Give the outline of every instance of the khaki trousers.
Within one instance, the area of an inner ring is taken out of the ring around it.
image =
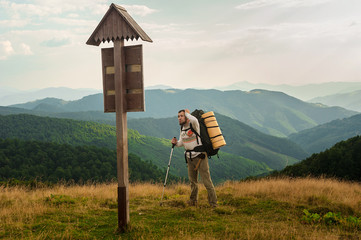
[[[207,190],[208,194],[208,201],[211,206],[217,206],[217,198],[213,183],[212,182],[210,174],[208,160],[208,156],[203,159],[199,158],[200,157],[196,157],[191,159],[188,158],[188,172],[189,180],[191,184],[191,188],[190,203],[192,204],[196,204],[198,200],[198,171],[202,179],[204,185]],[[200,160],[201,161],[197,170],[193,170],[196,168],[197,164]]]

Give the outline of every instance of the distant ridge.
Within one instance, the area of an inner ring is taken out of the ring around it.
[[[146,90],[163,89],[170,89],[174,88],[168,85],[154,85],[152,86],[145,87]]]
[[[347,92],[349,93],[343,93],[314,98],[310,100],[310,102],[317,103],[321,103],[330,106],[340,106],[344,108],[356,111],[361,112],[361,90],[356,90],[358,91]]]
[[[274,84],[256,83],[252,83],[245,81],[241,81],[227,86],[222,86],[216,87],[220,90],[236,90],[249,91],[255,89],[262,89],[266,90],[283,92],[289,95],[300,99],[304,101],[308,101],[313,98],[336,94],[348,93],[357,90],[361,90],[361,82],[331,82],[312,84],[306,84],[297,86],[285,84]]]
[[[81,98],[85,96],[101,92],[101,90],[93,89],[75,89],[63,87],[50,87],[52,88],[47,88],[36,90],[23,91],[15,90],[0,92],[0,106],[6,106],[34,101],[39,99],[50,98],[57,98],[68,101],[72,100],[76,100]]]
[[[340,119],[336,120],[308,129],[302,131],[298,133],[292,134],[289,137],[289,139],[298,144],[310,154],[319,152],[324,151],[328,148],[332,147],[336,143],[340,141],[349,139],[350,138],[361,134],[361,113],[348,118]]]

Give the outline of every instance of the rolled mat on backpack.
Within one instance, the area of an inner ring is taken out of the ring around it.
[[[213,111],[209,111],[211,112],[204,113],[202,116],[202,117],[207,128],[207,131],[211,141],[214,149],[217,149],[221,147],[226,145],[226,143],[223,136],[218,124],[218,123],[214,115]]]

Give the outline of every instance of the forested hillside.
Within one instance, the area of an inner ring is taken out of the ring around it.
[[[357,136],[344,141],[338,143],[331,148],[321,153],[315,154],[301,162],[291,166],[286,167],[285,169],[275,175],[284,175],[296,177],[313,176],[317,177],[319,176],[334,177],[346,180],[361,181],[361,136]]]
[[[115,127],[107,125],[82,121],[76,121],[68,119],[60,119],[27,115],[9,115],[7,116],[0,116],[0,123],[4,128],[0,130],[0,138],[5,138],[14,137],[29,140],[35,139],[42,141],[48,141],[60,143],[67,143],[77,145],[93,145],[115,149],[116,140]],[[270,136],[262,133],[236,120],[217,114],[217,117],[228,145],[220,149],[224,152],[250,159],[261,163],[265,163],[270,169],[281,169],[287,165],[294,163],[307,157],[307,155],[302,149],[292,142],[286,139]],[[170,145],[169,140],[174,136],[179,137],[179,126],[176,119],[151,119],[129,120],[128,128],[133,128],[142,134],[148,136],[140,143],[134,140],[138,134],[134,131],[129,130],[129,148],[143,159],[153,161],[159,166],[166,163],[157,159],[166,159],[169,150],[167,149]],[[145,145],[141,146],[146,141],[150,148],[144,152]],[[165,142],[158,138],[166,138]],[[181,149],[176,153],[181,155]],[[133,121],[141,124],[132,124]],[[159,151],[155,151],[158,147]],[[156,136],[152,138],[149,136]]]
[[[0,116],[0,138],[17,138],[25,140],[35,140],[59,143],[65,143],[73,145],[93,145],[115,149],[116,145],[116,136],[115,127],[108,125],[82,121],[78,121],[67,119],[59,119],[47,117],[40,117],[31,115],[22,114],[18,115]]]
[[[68,144],[60,144],[47,142],[33,141],[25,141],[14,139],[0,139],[0,181],[6,181],[13,178],[20,180],[38,180],[56,183],[61,180],[69,181],[73,180],[76,182],[89,180],[99,182],[109,181],[117,178],[116,157],[116,151],[106,148],[101,148],[94,146],[72,146]],[[164,177],[165,172],[160,170],[153,163],[143,161],[134,154],[129,154],[129,177],[130,181],[156,181],[160,182]],[[171,178],[176,179],[173,175]]]
[[[360,114],[347,118],[339,120],[335,120],[331,122],[324,124],[320,125],[310,129],[304,130],[298,133],[290,135],[289,139],[293,141],[306,150],[309,154],[316,153],[323,151],[331,147],[338,142],[342,141],[361,134],[361,114]]]
[[[25,140],[35,140],[49,142],[53,142],[61,144],[65,143],[77,146],[84,145],[92,145],[111,149],[115,149],[116,145],[116,136],[115,127],[97,123],[64,119],[60,119],[27,115],[9,115],[7,116],[0,116],[0,125],[5,127],[0,129],[0,138],[17,138]],[[256,175],[265,173],[275,168],[269,167],[266,163],[260,162],[240,156],[234,154],[222,152],[219,159],[216,157],[210,161],[210,166],[215,169],[212,173],[215,182],[221,182],[228,179],[240,179],[252,175]],[[151,162],[161,169],[165,169],[168,163],[171,146],[169,139],[164,139],[140,135],[137,131],[128,129],[128,142],[129,152],[140,156],[143,160]],[[187,176],[187,170],[182,149],[178,148],[174,151],[172,163],[171,173],[177,176],[183,177]]]

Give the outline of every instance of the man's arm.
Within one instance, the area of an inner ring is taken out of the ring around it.
[[[200,134],[200,130],[199,123],[197,118],[190,114],[188,109],[185,110],[185,115],[189,121],[191,123],[194,130],[197,131],[198,134]]]

